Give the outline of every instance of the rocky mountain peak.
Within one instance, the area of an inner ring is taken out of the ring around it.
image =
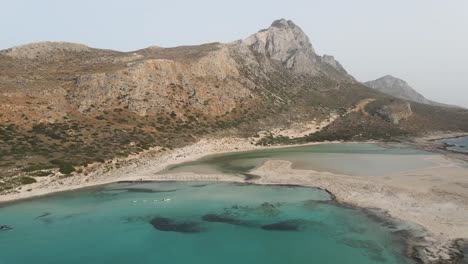
[[[282,18],[282,19],[275,20],[271,25],[271,27],[284,28],[292,28],[296,27],[296,25],[293,21]]]
[[[314,64],[317,62],[318,58],[309,39],[302,29],[291,21],[284,19],[280,19],[273,22],[269,28],[261,30],[258,32],[245,39],[240,41],[241,44],[247,46],[257,53],[264,55],[270,59],[281,63],[288,68],[300,73],[314,73]]]
[[[409,86],[406,81],[405,81],[401,79],[388,74],[376,80],[380,80],[384,82],[392,83],[396,83],[404,85],[408,85]]]

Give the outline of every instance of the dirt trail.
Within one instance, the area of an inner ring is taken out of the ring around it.
[[[367,115],[368,117],[369,113],[365,111],[365,107],[370,103],[376,100],[375,98],[368,98],[360,101],[356,106],[356,107],[348,111],[347,114],[355,112],[361,112],[366,115]]]

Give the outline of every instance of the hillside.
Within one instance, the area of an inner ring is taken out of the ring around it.
[[[58,169],[65,175],[77,172],[86,174],[92,170],[91,164],[108,162],[114,157],[124,157],[158,146],[164,149],[187,145],[208,136],[236,136],[257,138],[259,145],[288,141],[286,137],[268,133],[276,129],[285,129],[298,124],[315,125],[323,121],[328,125],[293,141],[339,139],[392,139],[433,131],[468,131],[468,110],[452,109],[410,102],[383,94],[358,82],[331,56],[317,54],[308,38],[300,28],[292,22],[282,19],[273,22],[271,26],[244,39],[224,44],[218,43],[170,48],[151,47],[131,52],[95,49],[79,44],[46,42],[29,44],[0,51],[0,168],[1,172],[0,189],[6,190],[53,173]]]

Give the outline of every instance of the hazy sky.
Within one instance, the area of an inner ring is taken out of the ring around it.
[[[242,38],[270,25],[273,20],[280,18],[291,19],[305,31],[318,53],[334,55],[352,75],[362,82],[390,74],[403,79],[428,98],[442,102],[468,106],[468,0],[329,0],[317,1],[285,0],[277,1],[229,0],[157,1],[143,0],[40,0],[0,0],[2,12],[0,19],[0,49],[36,41],[65,41],[83,43],[92,47],[129,51],[153,45],[166,47],[219,41],[226,42]]]

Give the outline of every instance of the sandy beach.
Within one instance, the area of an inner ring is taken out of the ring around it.
[[[427,232],[424,242],[415,254],[426,264],[452,260],[461,256],[459,239],[468,239],[468,168],[460,166],[460,160],[444,155],[433,155],[430,161],[434,165],[428,168],[400,172],[379,177],[365,176],[353,176],[306,170],[293,169],[291,162],[282,160],[268,160],[250,173],[261,177],[249,182],[259,184],[290,184],[321,188],[333,194],[338,202],[364,208],[377,208],[383,210],[390,216],[423,227]],[[123,159],[109,161],[105,164],[86,172],[86,176],[82,174],[68,177],[58,176],[38,178],[38,182],[19,189],[14,193],[0,196],[0,202],[5,202],[58,192],[120,181],[138,181],[142,180],[163,181],[216,181],[245,182],[242,177],[223,174],[198,174],[189,172],[169,174],[157,173],[171,165],[195,160],[207,155],[229,152],[271,148],[252,145],[252,139],[224,138],[216,139],[202,140],[192,145],[177,149],[163,151],[157,148],[140,155]],[[414,140],[418,146],[427,150],[427,146],[436,147],[430,144],[431,138]]]

